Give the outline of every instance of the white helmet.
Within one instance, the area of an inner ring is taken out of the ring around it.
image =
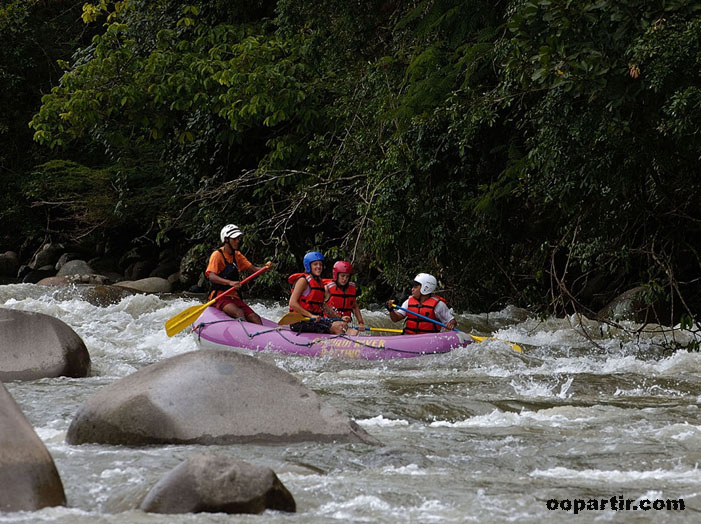
[[[229,224],[225,226],[221,229],[220,237],[223,244],[227,238],[236,238],[242,236],[243,234],[239,227],[233,224]]]
[[[414,282],[420,284],[421,288],[420,290],[421,294],[426,295],[430,294],[434,292],[437,286],[437,282],[436,278],[429,274],[424,273],[420,273],[415,277]]]

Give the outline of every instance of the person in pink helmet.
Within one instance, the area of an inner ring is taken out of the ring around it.
[[[359,293],[359,289],[354,282],[350,281],[350,278],[353,273],[353,267],[351,263],[346,261],[337,261],[333,267],[333,279],[325,284],[325,302],[333,309],[335,317],[343,318],[344,321],[350,322],[353,314],[358,322],[358,329],[364,331],[364,321],[357,302],[357,297]]]

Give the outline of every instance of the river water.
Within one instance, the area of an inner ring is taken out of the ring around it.
[[[289,445],[161,446],[137,448],[97,445],[68,446],[65,442],[66,431],[78,407],[100,388],[150,364],[198,348],[187,331],[168,339],[163,328],[166,320],[197,302],[191,298],[136,295],[104,308],[83,301],[75,288],[48,288],[27,284],[0,285],[0,306],[52,315],[70,325],[86,343],[94,366],[90,377],[81,379],[59,378],[6,384],[54,458],[66,491],[68,506],[34,512],[0,513],[0,523],[198,523],[457,522],[561,522],[576,517],[582,522],[699,522],[701,506],[701,354],[661,349],[661,333],[633,337],[587,322],[587,337],[573,319],[534,319],[510,307],[498,313],[458,316],[461,329],[491,330],[493,336],[523,345],[523,355],[492,339],[445,355],[379,362],[363,362],[264,354],[257,356],[288,371],[382,442],[384,446],[306,443]],[[135,510],[156,481],[190,455],[203,450],[271,467],[297,500],[297,514],[267,512],[262,516],[233,516],[221,514],[156,515]],[[275,320],[285,313],[283,305],[250,301],[261,315]],[[389,327],[386,312],[373,309],[362,311],[368,325]],[[666,501],[681,501],[685,510],[667,509]]]

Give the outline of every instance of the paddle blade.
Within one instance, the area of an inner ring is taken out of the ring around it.
[[[497,339],[492,337],[478,336],[470,334],[470,337],[476,342],[482,342],[486,340],[496,340],[507,343],[513,350],[522,353],[522,348],[518,345],[505,340]]]
[[[289,325],[300,321],[309,320],[309,317],[305,317],[305,316],[299,313],[295,312],[288,312],[278,321],[278,325]]]
[[[178,333],[190,325],[203,313],[205,309],[215,302],[211,301],[201,305],[196,305],[192,306],[171,318],[165,323],[166,334],[171,337]]]

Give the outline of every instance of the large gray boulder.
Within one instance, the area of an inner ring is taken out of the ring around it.
[[[66,501],[63,486],[52,457],[14,400],[0,382],[0,512],[35,511],[48,506],[65,505]]]
[[[253,465],[231,458],[201,453],[192,456],[172,470],[157,483],[146,496],[140,507],[143,511],[155,513],[174,514],[206,512],[259,514],[267,509],[290,512],[296,512],[296,504],[292,495],[270,468]]]
[[[89,375],[91,362],[89,354],[82,339],[64,322],[45,314],[0,308],[0,381],[31,380],[48,377],[66,376],[71,377],[84,377]]]
[[[253,357],[226,350],[199,350],[174,357],[146,367],[102,389],[87,401],[76,414],[69,428],[66,439],[69,444],[96,443],[120,445],[176,444],[281,443],[308,441],[378,443],[354,422],[334,408],[321,402],[317,395],[289,373]]]

